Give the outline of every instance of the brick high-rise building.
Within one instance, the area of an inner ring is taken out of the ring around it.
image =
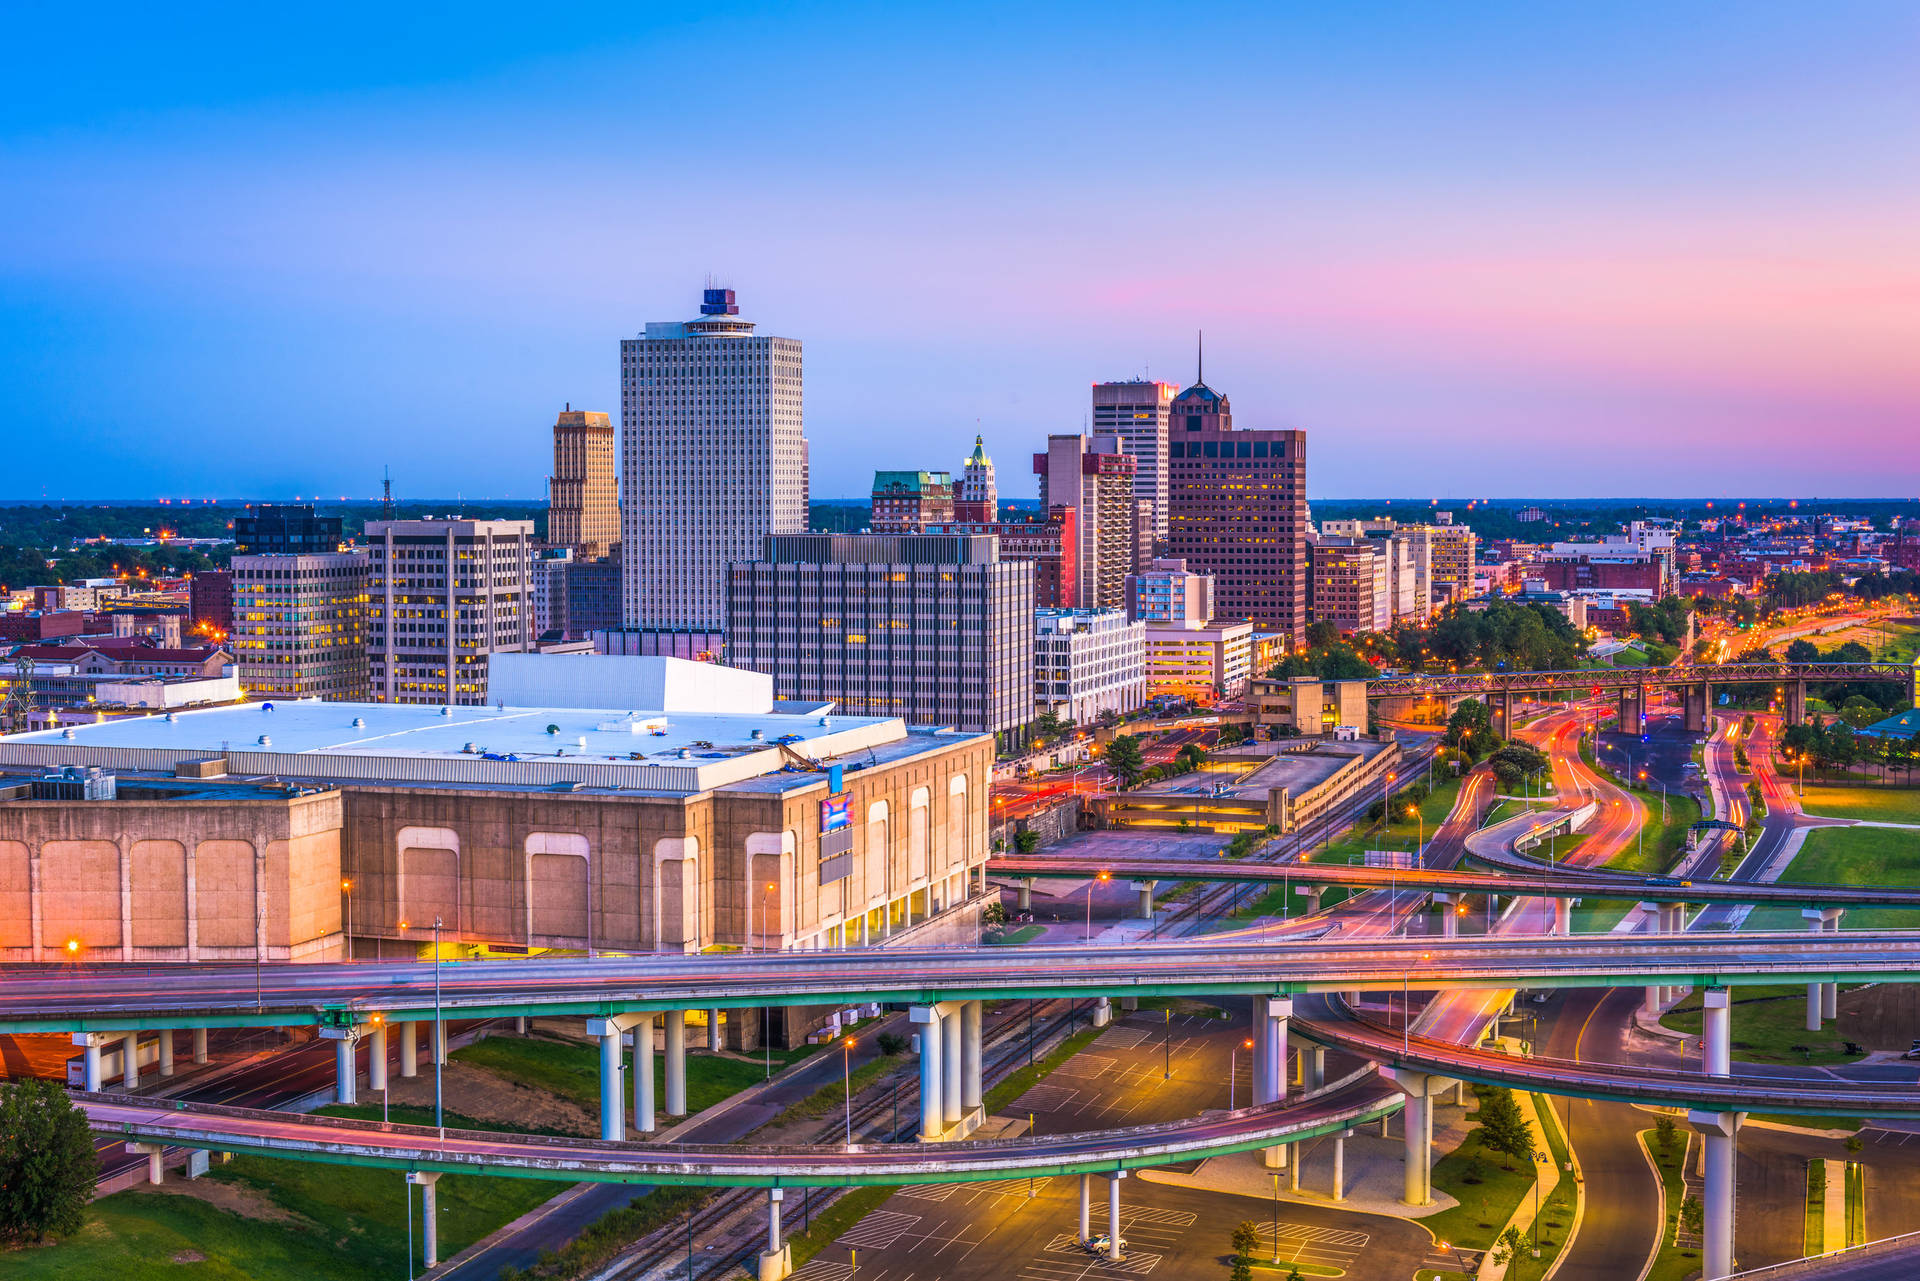
[[[921,531],[931,524],[944,524],[955,520],[955,487],[950,473],[921,471],[876,471],[871,497],[870,531],[876,533],[912,533]]]
[[[617,487],[616,434],[607,413],[571,410],[570,405],[560,413],[553,428],[554,470],[549,479],[549,517],[546,542],[549,546],[570,548],[578,560],[592,560],[609,554],[620,538],[620,516]]]
[[[369,620],[366,642],[371,702],[483,705],[488,701],[488,654],[499,651],[528,651],[534,647],[535,608],[532,598],[532,521],[454,519],[369,521],[364,528],[371,555],[367,581]]]
[[[1235,429],[1229,400],[1200,381],[1172,401],[1168,462],[1168,555],[1185,560],[1192,571],[1214,576],[1216,616],[1221,619],[1245,620],[1303,642],[1307,619],[1306,532],[1307,528],[1305,432],[1293,430]]]
[[[1332,622],[1345,634],[1387,630],[1391,623],[1390,562],[1385,541],[1370,538],[1321,535],[1309,538],[1311,597],[1310,615],[1313,622]]]
[[[189,584],[190,620],[194,631],[204,638],[222,641],[231,633],[233,621],[233,578],[230,570],[203,570],[191,574]]]
[[[318,698],[326,701],[359,702],[367,700],[368,557],[363,553],[330,551],[293,554],[234,555],[230,564],[235,622],[227,645],[238,664],[242,688],[254,698]]]
[[[1157,542],[1167,537],[1167,453],[1171,407],[1177,389],[1173,384],[1147,380],[1095,383],[1092,388],[1092,430],[1097,434],[1116,435],[1124,452],[1135,458],[1134,495],[1151,506],[1153,537]]]
[[[740,317],[732,289],[707,289],[696,320],[648,324],[642,336],[621,341],[622,437],[621,491],[624,613],[627,628],[648,631],[718,634],[725,625],[727,565],[759,557],[765,535],[802,532],[808,525],[808,466],[803,432],[802,345],[797,339],[757,335],[754,324]]]
[[[991,522],[970,522],[928,526],[923,532],[931,534],[964,535],[991,535],[998,538],[1001,560],[1030,562],[1034,567],[1034,598],[1036,609],[1075,609],[1079,590],[1076,508],[1062,504],[1049,508],[1044,518],[1013,519]]]
[[[1125,605],[1125,577],[1136,567],[1137,547],[1134,491],[1135,459],[1120,450],[1117,436],[1051,435],[1046,452],[1033,455],[1034,472],[1040,477],[1041,505],[1074,507],[1078,539],[1078,588],[1076,605],[1081,608],[1119,608]]]

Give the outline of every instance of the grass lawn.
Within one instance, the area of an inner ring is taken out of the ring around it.
[[[1740,1060],[1765,1063],[1826,1064],[1853,1062],[1860,1056],[1844,1053],[1844,1040],[1826,1031],[1810,1032],[1805,1029],[1806,993],[1805,985],[1740,987],[1733,989],[1731,1020],[1733,1056]],[[1695,991],[1662,1017],[1662,1026],[1698,1036],[1702,1029],[1702,993]],[[1801,1120],[1793,1123],[1806,1125],[1837,1126],[1838,1122]]]
[[[1458,1148],[1434,1164],[1431,1186],[1454,1197],[1460,1204],[1419,1221],[1437,1240],[1474,1250],[1488,1250],[1524,1196],[1530,1194],[1535,1184],[1533,1167],[1482,1146],[1484,1132],[1476,1126]],[[1482,1087],[1474,1087],[1477,1096]]]
[[[1553,1268],[1571,1233],[1577,1201],[1577,1190],[1571,1175],[1564,1174],[1540,1208],[1533,1232],[1529,1234],[1529,1247],[1512,1260],[1506,1275],[1514,1281],[1541,1281]],[[1546,1103],[1544,1096],[1534,1095],[1533,1102],[1540,1119],[1550,1154],[1557,1167],[1564,1171],[1569,1163],[1568,1152],[1559,1117]],[[1537,1240],[1540,1252],[1538,1260],[1532,1256],[1532,1243]]]
[[[491,1070],[570,1100],[597,1114],[599,1106],[599,1053],[596,1046],[545,1037],[489,1037],[451,1053],[451,1059]],[[690,1052],[686,1059],[688,1114],[699,1112],[767,1078],[760,1051],[751,1061]],[[774,1071],[816,1052],[817,1045],[793,1050],[772,1050]],[[665,1053],[654,1055],[655,1099],[665,1098]],[[661,1114],[660,1123],[669,1124],[678,1120]]]
[[[1780,878],[1781,883],[1895,886],[1920,886],[1920,833],[1884,828],[1820,828],[1808,832],[1802,849]],[[1842,929],[1909,929],[1920,927],[1920,917],[1911,911],[1894,908],[1852,908],[1841,917]],[[1754,930],[1804,930],[1809,927],[1796,908],[1757,907],[1748,918],[1746,928]]]
[[[1806,1191],[1803,1221],[1803,1255],[1809,1256],[1824,1253],[1825,1162],[1814,1158],[1806,1163]]]
[[[1657,1129],[1641,1131],[1640,1138],[1653,1158],[1664,1188],[1666,1217],[1660,1247],[1646,1281],[1682,1281],[1698,1273],[1702,1266],[1699,1249],[1677,1245],[1680,1208],[1684,1195],[1683,1166],[1689,1150],[1687,1131],[1680,1127],[1670,1148],[1661,1148]]]
[[[998,932],[988,932],[983,939],[988,945],[1017,945],[1028,941],[1044,933],[1046,927],[1038,924],[1030,924]]]
[[[1820,816],[1874,821],[1920,824],[1920,788],[1888,787],[1838,787],[1817,785],[1809,779],[1806,786],[1803,807],[1807,813]]]

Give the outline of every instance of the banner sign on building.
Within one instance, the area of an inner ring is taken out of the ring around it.
[[[834,831],[848,827],[851,823],[849,798],[844,795],[820,801],[821,829],[823,833]]]

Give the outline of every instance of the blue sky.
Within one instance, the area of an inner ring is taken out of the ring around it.
[[[387,464],[402,494],[536,496],[548,467],[548,425],[562,404],[616,410],[617,341],[649,321],[685,317],[709,273],[736,286],[747,315],[808,343],[807,417],[817,496],[862,493],[874,467],[956,467],[980,429],[1012,495],[1033,492],[1024,459],[1044,434],[1079,427],[1093,380],[1191,376],[1194,330],[1208,330],[1208,380],[1231,395],[1241,424],[1306,428],[1313,495],[1914,494],[1920,466],[1920,12],[1908,4],[1819,5],[1109,5],[467,6],[412,10],[45,7],[13,14],[0,71],[0,428],[12,443],[0,496],[373,494]]]

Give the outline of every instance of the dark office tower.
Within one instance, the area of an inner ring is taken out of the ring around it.
[[[1307,528],[1305,432],[1293,430],[1233,429],[1230,401],[1199,380],[1172,401],[1168,451],[1168,555],[1186,560],[1189,570],[1215,577],[1215,618],[1252,621],[1262,629],[1281,632],[1302,643],[1307,622],[1306,532]]]
[[[318,517],[312,505],[263,504],[235,518],[233,525],[236,555],[332,553],[338,551],[342,542],[342,520],[338,517]]]

